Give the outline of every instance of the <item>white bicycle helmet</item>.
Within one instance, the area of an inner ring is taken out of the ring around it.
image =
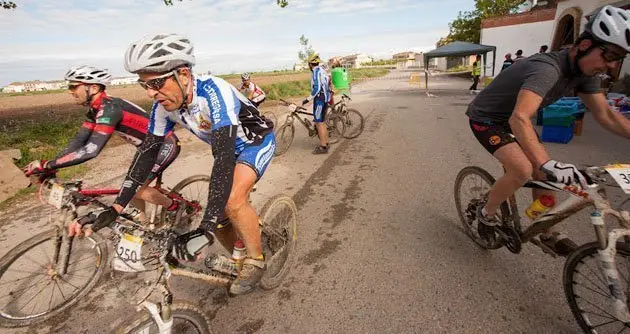
[[[242,74],[241,77],[243,81],[248,80],[250,80],[250,73],[246,72]]]
[[[149,35],[130,45],[127,50],[125,56],[125,66],[126,70],[132,73],[143,72],[149,72],[162,73],[170,71],[180,66],[185,65],[191,67],[195,64],[194,50],[193,45],[188,38],[177,34],[159,34],[155,35]]]
[[[112,78],[106,69],[101,69],[89,66],[80,66],[76,67],[73,67],[68,70],[64,77],[65,80],[70,81],[75,81],[84,83],[89,84],[100,84],[105,86],[109,85]]]
[[[630,52],[630,11],[608,5],[606,5],[591,19],[585,29],[588,32],[595,38],[602,42],[616,45]]]

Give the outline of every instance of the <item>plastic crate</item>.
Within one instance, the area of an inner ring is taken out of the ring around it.
[[[570,127],[551,126],[543,125],[543,129],[542,133],[541,138],[543,142],[561,143],[565,144],[571,141],[573,137],[575,124],[573,122]]]
[[[542,125],[545,126],[545,125],[552,126],[568,127],[572,124],[574,123],[576,118],[572,115],[570,115],[559,117],[546,117],[543,113],[543,118]]]
[[[553,118],[554,117],[562,117],[569,116],[575,114],[579,112],[579,107],[578,103],[574,102],[558,102],[544,108],[543,113],[543,117]]]

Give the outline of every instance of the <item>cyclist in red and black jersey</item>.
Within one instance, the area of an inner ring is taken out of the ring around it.
[[[25,169],[26,175],[38,174],[83,163],[97,157],[114,132],[131,144],[138,147],[142,144],[148,130],[149,115],[140,107],[123,99],[108,96],[105,89],[111,79],[111,75],[105,70],[87,66],[82,66],[69,69],[64,78],[69,81],[68,90],[78,104],[89,107],[84,121],[77,135],[61,153],[54,159],[49,161],[33,161]],[[152,171],[147,180],[138,183],[144,184],[140,191],[136,194],[136,198],[165,207],[175,213],[180,203],[167,197],[155,189],[147,187],[149,183],[166,169],[179,154],[180,146],[178,138],[171,132],[166,137],[161,149],[158,160],[153,167]],[[144,201],[134,201],[134,206],[144,212]]]

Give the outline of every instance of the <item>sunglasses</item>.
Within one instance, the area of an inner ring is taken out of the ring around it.
[[[77,89],[79,87],[85,85],[82,83],[78,83],[80,84],[69,84],[68,86],[68,90],[73,91]]]
[[[613,62],[623,60],[626,56],[626,54],[620,54],[616,52],[609,50],[604,46],[599,46],[599,47],[602,51],[601,55],[603,59],[607,62]]]
[[[140,79],[137,80],[138,84],[140,84],[145,90],[148,89],[159,90],[163,88],[166,82],[170,77],[174,75],[174,72],[170,72],[165,74],[149,80],[148,81],[144,81]]]

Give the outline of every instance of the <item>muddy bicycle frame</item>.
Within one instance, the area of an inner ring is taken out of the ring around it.
[[[293,105],[295,105],[295,110],[291,110],[291,113],[287,116],[287,120],[285,120],[285,124],[287,122],[293,122],[293,118],[297,118],[304,127],[309,131],[309,136],[313,130],[315,132],[313,124],[306,120],[306,118],[302,119],[299,115],[300,114],[309,116],[313,116],[313,112],[306,112],[306,108],[302,107],[281,99],[279,99],[280,101],[284,103],[288,106]]]
[[[612,186],[606,179],[607,172],[602,167],[590,167],[582,172],[594,182],[583,188],[573,185],[568,186],[563,184],[545,181],[530,181],[523,187],[567,192],[571,194],[569,198],[536,219],[523,231],[514,194],[508,199],[510,211],[507,221],[511,221],[520,237],[519,242],[525,243],[529,241],[542,248],[546,247],[534,238],[544,231],[552,227],[587,207],[592,206],[593,210],[589,218],[594,228],[597,241],[599,245],[599,259],[602,265],[602,273],[606,280],[615,313],[620,321],[630,322],[630,313],[627,306],[625,293],[621,287],[619,274],[616,268],[615,258],[617,241],[622,238],[630,236],[630,213],[626,211],[617,211],[612,208],[607,198],[605,186]],[[607,232],[604,222],[605,216],[611,216],[615,218],[621,227]]]

